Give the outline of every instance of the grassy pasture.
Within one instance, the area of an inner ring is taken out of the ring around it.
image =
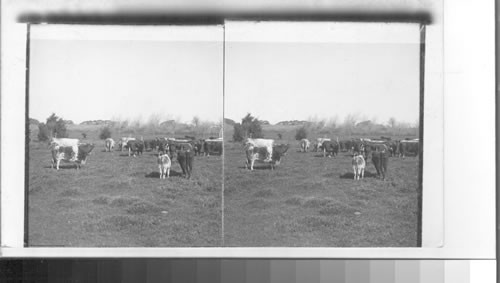
[[[275,139],[278,131],[284,136],[278,143],[289,143],[291,147],[278,168],[272,172],[267,164],[256,164],[254,171],[246,170],[244,164],[245,156],[241,143],[225,142],[224,227],[225,245],[229,246],[310,247],[415,247],[417,239],[417,218],[418,158],[414,157],[405,159],[389,158],[388,177],[385,181],[375,178],[376,172],[371,160],[367,164],[364,180],[354,181],[353,177],[350,154],[343,152],[334,158],[323,158],[321,153],[312,152],[306,153],[299,152],[298,142],[293,139],[296,128],[291,127],[279,129],[271,127],[264,128],[264,136]],[[231,134],[228,130],[225,137],[230,138]]]
[[[50,154],[46,143],[30,142],[29,182],[29,245],[34,246],[112,247],[205,247],[221,245],[221,214],[222,158],[218,156],[202,157],[195,157],[192,179],[188,180],[179,176],[181,172],[179,164],[174,160],[170,179],[160,180],[156,163],[156,152],[145,152],[141,157],[128,157],[125,151],[104,152],[104,142],[97,139],[99,127],[71,127],[68,136],[81,139],[81,132],[85,131],[88,136],[84,142],[93,142],[96,146],[82,169],[77,171],[71,163],[62,163],[59,171],[51,169]],[[32,140],[36,140],[36,132],[32,132]],[[144,138],[150,138],[145,132]]]

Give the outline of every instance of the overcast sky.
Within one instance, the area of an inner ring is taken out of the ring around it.
[[[65,119],[72,120],[77,123],[87,120],[121,118],[146,120],[153,114],[158,114],[164,119],[179,119],[184,122],[189,122],[195,115],[204,120],[216,122],[222,118],[222,57],[222,27],[166,27],[158,28],[110,27],[68,27],[38,26],[32,29],[30,65],[30,117],[44,121],[53,112]]]
[[[351,23],[271,23],[227,22],[225,29],[225,117],[239,121],[247,112],[272,123],[287,120],[306,120],[310,118],[338,118],[340,123],[348,113],[383,123],[392,117],[399,121],[415,123],[419,116],[419,30],[417,24]],[[77,123],[87,120],[106,119],[141,119],[145,121],[152,115],[159,115],[162,120],[173,119],[188,122],[196,115],[203,120],[218,121],[222,117],[223,91],[223,30],[221,26],[199,27],[68,26],[64,25],[36,25],[31,28],[30,69],[30,117],[44,121],[52,112]]]
[[[376,118],[377,122],[384,123],[392,116],[399,121],[415,123],[419,116],[419,34],[417,25],[361,24],[322,24],[302,25],[258,23],[226,25],[226,82],[225,111],[226,117],[239,121],[247,112],[272,123],[286,120],[306,120],[313,117],[330,119],[337,116],[341,123],[347,114],[354,114],[360,118],[371,119]]]

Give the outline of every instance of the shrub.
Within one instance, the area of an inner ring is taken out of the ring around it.
[[[233,139],[235,141],[241,141],[247,137],[254,138],[263,138],[262,131],[261,122],[257,118],[253,117],[249,112],[242,120],[241,124],[239,123],[234,124],[234,128]]]
[[[38,126],[39,131],[37,136],[39,141],[48,141],[50,137],[50,132],[48,128],[45,123],[39,123]]]
[[[54,113],[53,113],[48,117],[46,121],[46,125],[49,131],[49,137],[65,138],[68,137],[67,133],[66,124],[63,118],[59,117]]]
[[[297,140],[301,140],[307,138],[307,131],[305,127],[300,127],[302,128],[297,129],[295,136],[296,141]]]
[[[99,138],[103,140],[111,137],[111,131],[109,127],[104,127],[101,131],[99,135]]]
[[[244,134],[243,131],[242,125],[239,123],[235,123],[233,126],[234,130],[233,135],[233,141],[237,142],[241,142],[243,139]]]

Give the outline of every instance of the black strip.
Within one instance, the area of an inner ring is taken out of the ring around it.
[[[225,247],[225,234],[224,225],[225,217],[224,219],[225,209],[224,195],[225,187],[225,151],[224,146],[225,142],[224,137],[225,130],[224,132],[225,106],[225,78],[226,74],[225,69],[225,63],[226,55],[225,50],[226,46],[225,29],[225,25],[222,26],[223,32],[223,40],[222,44],[223,54],[222,61],[223,59],[222,65],[223,63],[222,70],[222,90],[223,98],[222,102],[223,106],[222,110],[223,114],[222,121],[222,139],[223,143],[222,154],[222,184],[221,191],[222,189],[221,196],[221,247]]]
[[[418,202],[417,243],[417,247],[422,247],[422,219],[423,185],[423,162],[424,130],[424,102],[425,92],[424,88],[425,84],[425,44],[426,26],[422,24],[420,27],[420,88],[420,107],[419,130],[419,173],[418,177],[419,185],[417,191]]]
[[[495,65],[495,79],[496,77],[495,86],[495,103],[496,107],[495,116],[495,125],[496,130],[495,134],[496,138],[495,150],[496,154],[496,217],[495,221],[496,227],[495,231],[496,233],[496,259],[499,259],[500,257],[500,225],[499,221],[500,217],[500,194],[498,188],[499,183],[500,179],[500,155],[499,150],[500,146],[499,123],[500,116],[499,111],[499,102],[498,95],[500,95],[500,59],[499,57],[500,53],[499,48],[500,46],[498,40],[500,39],[499,28],[500,23],[499,14],[500,10],[500,6],[495,0],[495,10],[496,14],[495,21]],[[500,278],[500,261],[496,260],[497,271],[496,273],[497,277]]]
[[[30,24],[28,24],[27,27],[26,58],[26,68],[25,72],[26,76],[25,87],[25,181],[25,192],[24,199],[25,197],[24,218],[24,246],[27,247],[28,246],[29,234],[28,230],[29,228],[29,219],[28,215],[29,211],[29,155],[30,133],[29,108],[29,77],[30,55]]]
[[[215,12],[183,13],[134,13],[130,12],[116,13],[70,13],[29,13],[21,14],[18,18],[18,22],[25,23],[80,24],[103,25],[123,24],[132,25],[166,25],[170,24],[181,25],[212,25],[223,24],[225,20],[268,21],[331,21],[354,22],[399,22],[428,24],[432,23],[432,15],[428,12],[418,12],[396,11],[389,13],[352,11],[338,12],[306,12],[298,11],[264,12],[237,12],[219,13]]]

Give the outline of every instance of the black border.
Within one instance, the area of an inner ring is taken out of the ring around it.
[[[365,11],[365,12],[353,10],[338,12],[329,11],[321,12],[317,11],[313,12],[308,12],[301,10],[285,10],[278,12],[240,12],[235,11],[222,13],[220,12],[179,12],[175,13],[161,12],[146,12],[142,13],[134,12],[110,13],[21,13],[17,19],[20,23],[80,24],[99,25],[113,25],[117,24],[132,25],[220,25],[229,20],[254,21],[310,21],[319,22],[330,21],[353,22],[389,22],[412,23],[431,24],[433,20],[431,13],[418,11],[412,12],[403,11],[385,12]]]
[[[24,228],[24,233],[23,246],[28,248],[29,238],[29,164],[30,132],[29,109],[29,94],[30,74],[29,70],[30,64],[30,33],[31,25],[28,23],[27,28],[26,55],[26,67],[25,74],[26,78],[25,93],[25,153],[25,201],[24,213],[25,215]]]

